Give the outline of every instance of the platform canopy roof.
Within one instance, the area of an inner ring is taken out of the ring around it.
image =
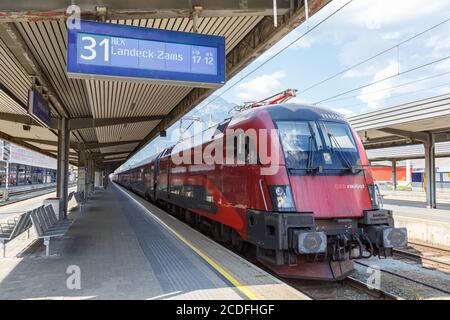
[[[390,147],[421,144],[431,142],[431,138],[436,142],[443,142],[450,141],[450,94],[445,94],[425,99],[371,112],[348,117],[348,120],[361,138],[366,149],[374,149]]]
[[[395,147],[391,147],[375,149],[371,149],[367,150],[367,154],[370,161],[382,161],[386,160],[391,161],[397,161],[417,159],[424,159],[425,153],[424,146],[420,144],[416,144],[412,145],[403,146]],[[435,154],[436,158],[445,158],[450,157],[450,142],[441,142],[435,144]]]
[[[51,0],[39,1],[1,0],[0,8],[0,138],[54,156],[57,149],[58,118],[68,118],[71,131],[71,163],[77,163],[77,152],[82,148],[87,149],[101,163],[117,167],[208,96],[215,90],[210,89],[143,82],[121,82],[108,80],[68,79],[66,71],[67,30],[65,22],[67,6],[74,3],[80,6],[83,19],[103,21],[111,23],[189,32],[193,32],[193,7],[200,13],[197,26],[198,33],[226,36],[226,79],[232,77],[298,25],[305,20],[304,0],[277,0],[277,28],[274,24],[272,0],[203,0],[196,1],[184,0],[129,0],[125,1],[109,0],[98,1],[92,0]],[[27,114],[25,109],[27,102],[27,93],[34,79],[51,101],[53,122],[51,130],[39,126]],[[309,16],[314,14],[330,1],[328,0],[308,0]],[[29,125],[32,130],[25,130],[24,125]]]

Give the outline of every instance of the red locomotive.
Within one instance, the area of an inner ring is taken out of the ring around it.
[[[338,114],[328,110],[315,107],[295,104],[272,104],[260,102],[202,133],[205,138],[198,145],[195,138],[181,141],[174,146],[124,172],[119,173],[114,177],[117,182],[151,201],[165,206],[172,214],[194,226],[207,229],[216,240],[230,243],[236,250],[242,250],[250,244],[256,249],[256,259],[281,276],[316,279],[343,279],[353,270],[353,259],[367,258],[373,255],[392,256],[392,248],[407,246],[407,229],[394,227],[391,211],[380,208],[375,186],[365,151],[358,136],[345,119]],[[211,161],[220,151],[225,155],[226,161]],[[268,145],[266,158],[260,151],[262,141]],[[278,160],[275,164],[265,161],[267,157]],[[229,145],[225,140],[237,142]],[[252,130],[258,134],[248,134]],[[179,161],[182,153],[184,161]]]

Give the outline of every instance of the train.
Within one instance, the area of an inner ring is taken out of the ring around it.
[[[302,104],[280,103],[246,109],[201,133],[202,139],[191,138],[183,140],[126,170],[115,173],[113,180],[151,202],[163,207],[172,215],[201,230],[210,234],[213,239],[227,244],[237,251],[250,250],[261,264],[281,277],[326,280],[342,280],[354,270],[353,260],[377,256],[381,258],[392,256],[394,248],[407,246],[407,229],[394,227],[393,211],[382,208],[367,156],[360,138],[343,116],[327,109]]]

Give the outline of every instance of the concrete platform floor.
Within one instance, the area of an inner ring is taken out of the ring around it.
[[[424,204],[406,200],[384,200],[384,208],[388,209],[393,211],[396,226],[402,227],[406,227],[408,231],[408,236],[410,240],[440,247],[450,248],[450,210],[442,209],[432,209],[426,208]]]
[[[65,238],[52,240],[50,246],[52,256],[44,258],[44,247],[41,242],[23,235],[7,245],[7,258],[0,260],[0,299],[207,299],[308,299],[304,295],[231,252],[140,198],[111,183],[107,190],[99,191],[90,198],[82,213],[74,206],[69,218],[77,219]],[[30,208],[35,207],[37,203],[32,198],[28,204]]]
[[[426,208],[426,204],[418,201],[402,200],[394,200],[390,199],[384,201],[384,207],[388,209],[393,210],[394,215],[415,218],[426,220],[432,222],[443,222],[450,223],[450,205],[440,204],[437,209],[432,209]]]

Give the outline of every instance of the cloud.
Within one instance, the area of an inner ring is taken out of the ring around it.
[[[440,58],[446,56],[448,56],[450,47],[450,38],[447,34],[447,32],[444,33],[435,35],[429,38],[425,41],[425,47],[430,48],[432,51],[432,56],[436,58]]]
[[[223,106],[221,104],[211,103],[212,104],[208,104],[205,108],[201,107],[201,113],[204,114],[208,114],[219,111],[219,110],[223,109]]]
[[[317,39],[309,35],[306,36],[298,40],[291,44],[291,42],[297,38],[304,32],[299,30],[300,29],[296,29],[290,33],[286,36],[264,53],[255,60],[261,63],[269,59],[283,49],[286,51],[281,54],[283,54],[287,51],[290,51],[300,49],[307,49],[311,47],[316,43]],[[291,45],[288,47],[286,46]]]
[[[450,92],[450,84],[446,84],[448,85],[441,86],[432,90],[432,94],[434,95],[438,95],[447,94]]]
[[[282,71],[277,71],[271,74],[264,74],[249,81],[239,84],[235,90],[239,99],[244,102],[251,101],[257,101],[263,99],[272,94],[277,90],[281,88],[281,79],[285,78],[286,74]]]
[[[404,32],[396,31],[392,31],[394,32],[388,32],[382,35],[383,40],[397,40],[401,38],[404,34]]]
[[[335,33],[343,35],[342,47],[338,55],[340,62],[343,66],[349,66],[389,47],[394,46],[401,41],[447,19],[450,13],[450,6],[448,1],[430,0],[425,3],[420,0],[372,0],[368,1],[355,1],[347,7],[327,25],[327,34],[321,37],[331,43]],[[411,54],[423,49],[422,56],[431,54],[430,49],[425,47],[425,41],[439,33],[439,47],[444,47],[448,36],[448,22],[399,47],[402,58],[409,59]],[[397,50],[392,50],[370,62],[381,61],[385,62],[395,57]],[[335,6],[342,5],[343,0],[337,0]],[[443,53],[442,49],[437,53]]]
[[[434,68],[435,70],[442,71],[450,71],[450,59],[447,59],[437,64]]]
[[[332,109],[332,110],[345,116],[348,116],[354,113],[353,111],[345,108],[334,108],[336,109]]]
[[[341,78],[345,79],[349,79],[361,77],[367,77],[373,75],[377,70],[376,66],[372,65],[372,66],[363,67],[352,69],[351,69],[343,74],[341,77]]]
[[[397,0],[393,1],[385,0],[371,0],[368,6],[366,1],[357,1],[352,7],[352,22],[360,26],[364,26],[369,29],[376,30],[383,28],[392,26],[403,25],[415,19],[418,19],[437,12],[444,8],[448,8],[446,1],[436,0],[432,0],[425,3],[421,0]]]
[[[387,66],[375,73],[372,81],[373,85],[366,87],[362,89],[358,98],[362,102],[366,103],[367,107],[371,109],[376,109],[384,106],[384,100],[392,95],[393,89],[389,89],[394,85],[392,79],[387,80],[376,83],[376,82],[388,77],[396,74],[398,70],[398,65],[396,61],[390,60],[387,64]]]

